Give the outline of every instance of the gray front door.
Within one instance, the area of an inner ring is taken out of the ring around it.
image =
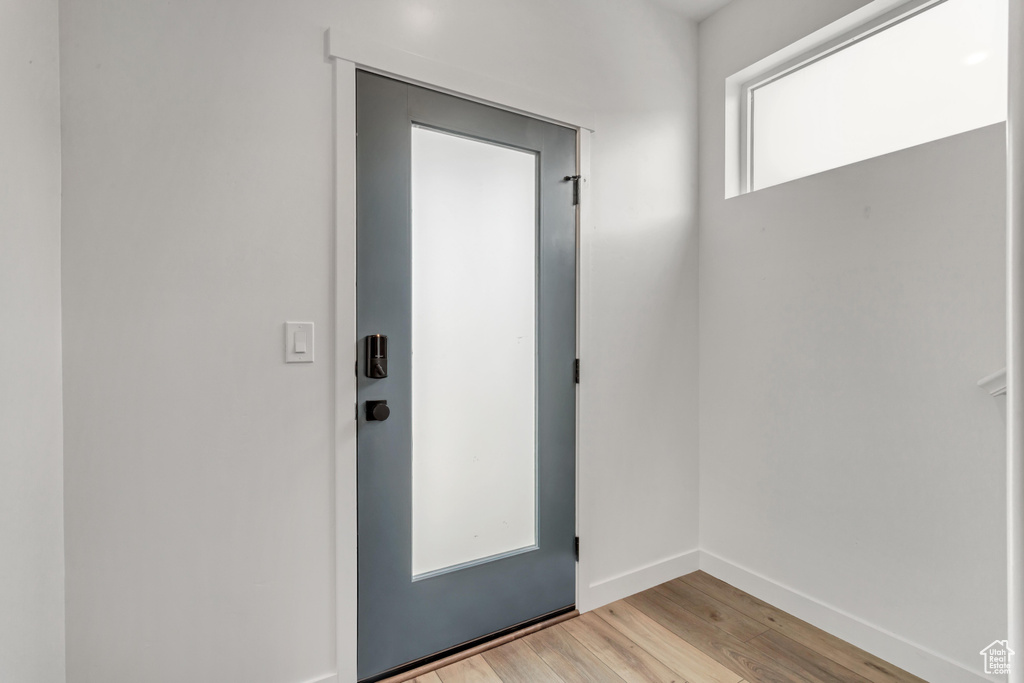
[[[571,177],[576,167],[575,132],[566,128],[360,71],[357,80],[358,181],[357,324],[360,348],[358,400],[358,676],[371,679],[572,606],[575,600],[575,212]]]

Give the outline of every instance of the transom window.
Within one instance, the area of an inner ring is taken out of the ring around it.
[[[727,88],[734,101],[730,103],[733,157],[728,165],[727,196],[760,189],[1003,121],[1007,112],[1007,0],[934,0],[899,3],[881,0],[728,79]]]

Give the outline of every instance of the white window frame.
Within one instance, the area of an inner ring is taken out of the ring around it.
[[[758,89],[916,16],[948,0],[875,0],[875,1],[758,62],[726,79],[726,168],[725,189],[727,199],[753,191],[753,125],[754,93]]]

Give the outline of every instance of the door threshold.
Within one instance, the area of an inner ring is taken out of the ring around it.
[[[574,604],[566,607],[461,644],[437,653],[391,669],[380,674],[359,680],[359,683],[402,683],[505,644],[580,615]]]

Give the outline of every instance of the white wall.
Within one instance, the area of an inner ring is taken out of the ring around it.
[[[295,683],[333,669],[332,394],[330,345],[331,219],[331,80],[319,33],[331,15],[328,2],[78,1],[61,2],[65,371],[68,680],[75,683],[210,682]],[[282,322],[315,321],[319,354],[315,365],[284,365]]]
[[[61,184],[57,0],[0,0],[0,261],[0,645],[0,680],[33,683],[64,682],[64,583],[61,370],[60,188]]]
[[[859,0],[823,3],[812,0],[737,0],[703,23],[700,30],[701,164],[700,352],[701,547],[712,554],[978,673],[981,649],[1005,631],[1004,423],[1000,405],[974,383],[1004,366],[1005,127],[1001,124],[724,201],[724,78],[866,3]]]
[[[68,669],[72,682],[231,681],[297,683],[334,671],[333,444],[332,69],[324,57],[323,30],[329,26],[577,103],[595,114],[593,176],[596,228],[585,235],[589,299],[584,301],[581,466],[582,582],[609,597],[640,587],[697,545],[696,360],[696,28],[690,21],[641,0],[503,2],[499,0],[295,2],[100,0],[62,3],[63,87],[68,563]],[[281,364],[282,321],[315,320],[319,361],[307,367]]]

